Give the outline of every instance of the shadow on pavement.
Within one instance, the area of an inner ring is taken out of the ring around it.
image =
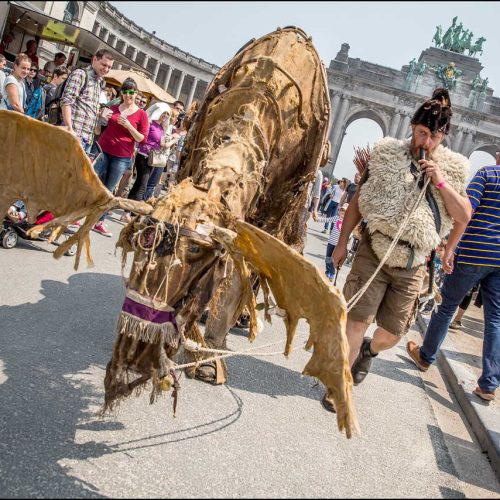
[[[446,358],[462,363],[467,364],[473,367],[481,369],[482,367],[482,356],[478,356],[473,354],[463,352],[453,351],[446,349],[442,349],[443,354]]]
[[[477,449],[472,442],[466,441],[448,433],[443,433],[440,428],[432,425],[427,425],[436,459],[439,469],[456,477],[462,481],[469,484],[478,486],[490,491],[491,485],[481,481],[483,475],[478,473],[474,467],[467,468],[463,467],[459,475],[451,459],[451,455],[450,448],[454,449],[455,455],[458,454],[462,457],[464,464],[468,462],[466,456],[470,456],[469,464],[475,463],[477,454]],[[443,494],[443,498],[463,498],[466,496],[461,492],[447,488],[439,487]],[[451,496],[444,496],[448,493]]]
[[[239,357],[238,359],[230,358],[227,361],[229,375],[227,385],[233,388],[259,394],[264,394],[274,398],[281,396],[301,396],[309,399],[316,400],[320,399],[323,395],[322,391],[313,391],[313,386],[315,386],[315,380],[310,377],[303,377],[299,371],[292,370],[258,358]]]
[[[0,386],[2,409],[0,416],[0,490],[5,497],[83,498],[100,496],[93,486],[72,476],[70,468],[61,462],[99,457],[109,452],[108,447],[102,443],[90,442],[79,444],[74,441],[77,429],[107,430],[120,429],[120,424],[109,422],[85,422],[95,417],[95,406],[102,403],[104,391],[97,391],[88,380],[88,370],[93,366],[104,367],[111,353],[114,340],[116,315],[121,305],[123,284],[120,277],[106,274],[80,273],[70,277],[69,284],[50,280],[41,281],[43,299],[35,303],[0,307],[1,326],[0,337],[0,359],[3,363],[3,382]]]

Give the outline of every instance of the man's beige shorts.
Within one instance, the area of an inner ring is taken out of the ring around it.
[[[363,295],[348,314],[348,319],[369,324],[376,320],[378,326],[397,336],[404,336],[416,318],[419,295],[426,272],[425,264],[408,271],[402,268],[392,268],[384,265]],[[346,301],[349,301],[373,274],[380,262],[372,250],[365,232],[360,243],[353,262],[351,271],[347,278],[343,291]]]

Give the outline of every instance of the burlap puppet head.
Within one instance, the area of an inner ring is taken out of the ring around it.
[[[437,132],[441,132],[447,135],[449,132],[451,122],[452,112],[451,102],[449,94],[447,90],[443,88],[438,88],[434,90],[431,98],[423,103],[416,111],[411,121],[412,126],[413,125],[421,124],[429,128],[432,134],[436,134]]]

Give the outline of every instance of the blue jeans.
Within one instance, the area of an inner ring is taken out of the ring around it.
[[[82,138],[80,138],[80,141],[83,149],[86,154],[89,155],[92,145]]]
[[[150,198],[153,194],[153,192],[158,183],[159,183],[162,172],[163,174],[164,168],[160,167],[154,167],[152,172],[149,177],[145,193],[144,194],[144,198],[142,199],[146,200]]]
[[[437,353],[447,333],[448,328],[458,306],[469,290],[476,284],[480,282],[484,311],[484,329],[482,374],[478,380],[479,387],[484,390],[493,391],[500,385],[500,267],[477,266],[466,264],[455,264],[454,270],[451,275],[446,275],[441,289],[442,303],[432,315],[420,353],[421,359],[428,363],[434,363]]]
[[[326,217],[332,217],[336,215],[338,210],[338,203],[336,202],[331,201],[327,208]],[[324,226],[325,230],[329,231],[331,222],[326,222]]]
[[[132,159],[128,157],[128,158],[114,156],[103,152],[95,163],[94,168],[101,181],[109,191],[113,192],[120,179],[131,163]],[[100,221],[104,220],[107,214],[105,212],[99,220]]]

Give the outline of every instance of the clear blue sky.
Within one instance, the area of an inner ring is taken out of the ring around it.
[[[219,66],[225,64],[243,44],[252,38],[257,38],[279,27],[294,25],[303,29],[312,37],[314,45],[327,67],[345,41],[350,45],[349,56],[398,69],[420,55],[421,51],[429,47],[438,23],[446,30],[454,16],[474,33],[474,39],[483,36],[488,40],[483,44],[483,55],[478,57],[484,67],[480,75],[488,79],[496,97],[500,95],[500,66],[498,59],[500,44],[500,2],[258,2],[127,2],[111,1],[116,8],[136,23],[169,43]],[[353,158],[353,145],[364,145],[381,137],[381,131],[375,123],[367,120],[360,120],[349,126],[339,157],[335,174],[352,178],[354,174]],[[492,162],[491,155],[475,152],[471,160],[474,168]]]

